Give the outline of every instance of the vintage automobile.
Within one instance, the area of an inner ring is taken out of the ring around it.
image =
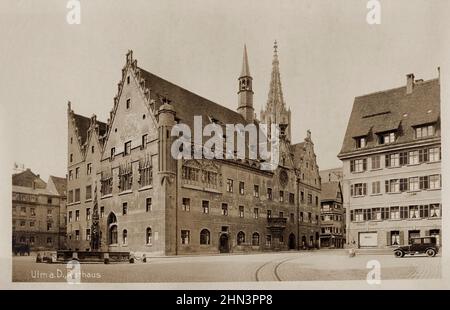
[[[406,255],[410,255],[425,254],[430,257],[434,257],[439,251],[439,247],[436,242],[436,237],[419,237],[415,238],[411,238],[409,241],[409,245],[397,247],[394,251],[394,256],[400,258]]]

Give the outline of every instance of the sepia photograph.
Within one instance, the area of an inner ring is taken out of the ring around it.
[[[449,75],[449,0],[365,0],[157,1],[10,0],[0,2],[1,76],[0,129],[2,136],[1,284],[11,289],[35,288],[66,289],[85,287],[96,289],[136,287],[154,289],[310,289],[449,288],[446,246],[448,242],[445,175],[449,175],[445,157]],[[175,304],[211,305],[222,300],[181,295]],[[249,303],[272,304],[272,295],[254,295]],[[223,303],[246,303],[246,296],[223,296]]]

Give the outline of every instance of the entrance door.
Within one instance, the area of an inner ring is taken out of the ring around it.
[[[222,253],[229,253],[229,239],[227,234],[223,234],[220,236],[219,243],[219,252]]]
[[[289,236],[289,249],[291,250],[296,249],[296,241],[295,236],[292,232]]]

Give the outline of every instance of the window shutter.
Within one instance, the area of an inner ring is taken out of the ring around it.
[[[390,167],[390,164],[389,155],[385,155],[385,165],[386,167]]]
[[[352,209],[350,212],[350,220],[353,221],[354,221],[354,212]]]
[[[367,169],[367,159],[363,159],[363,171],[366,171]]]
[[[366,195],[367,193],[367,183],[363,183],[363,195]]]
[[[385,192],[388,193],[389,193],[389,181],[387,180],[385,180]]]
[[[404,231],[400,231],[399,233],[400,245],[404,245],[405,244],[404,241]]]
[[[354,172],[355,166],[355,162],[356,161],[352,160],[350,162],[350,172]]]
[[[386,235],[387,240],[386,238],[386,244],[387,246],[391,245],[391,233],[392,232],[388,231],[387,230]]]
[[[354,196],[354,185],[352,185],[350,186],[351,196]]]

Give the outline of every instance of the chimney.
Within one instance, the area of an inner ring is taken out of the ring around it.
[[[405,75],[407,76],[406,92],[407,94],[411,94],[413,90],[414,86],[414,75],[413,73]]]

